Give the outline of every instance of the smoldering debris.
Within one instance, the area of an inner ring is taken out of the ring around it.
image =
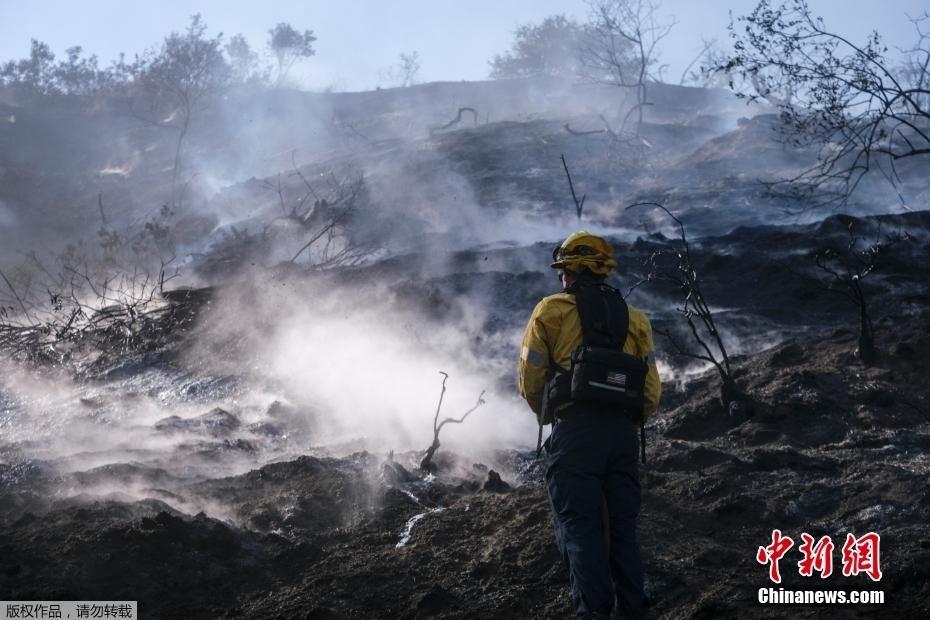
[[[859,217],[847,219],[789,204],[760,187],[757,171],[785,176],[810,164],[813,150],[787,150],[774,138],[777,117],[739,106],[724,91],[651,84],[648,110],[606,86],[549,77],[482,82],[429,84],[365,93],[313,93],[240,84],[224,93],[182,138],[157,126],[137,126],[104,94],[77,107],[72,99],[0,92],[2,125],[0,151],[0,352],[11,358],[0,369],[0,592],[28,599],[38,594],[139,599],[154,616],[451,616],[564,617],[566,580],[551,538],[543,460],[535,459],[536,421],[514,394],[516,353],[528,313],[540,298],[559,289],[548,266],[553,246],[579,226],[610,238],[621,260],[611,281],[652,318],[665,390],[663,412],[648,424],[642,535],[657,615],[746,615],[755,550],[770,523],[836,532],[875,524],[890,541],[925,539],[928,395],[916,367],[928,350],[926,320],[930,221],[923,212],[865,217],[892,202],[869,183],[861,187]],[[690,339],[680,282],[650,280],[649,258],[679,256],[678,231],[666,218],[623,210],[636,201],[660,202],[687,227],[691,246],[685,268],[700,274],[705,310],[721,325],[719,348],[726,349],[735,381],[754,396],[754,408],[722,407],[719,378],[680,354],[661,336]],[[883,253],[866,284],[875,324],[875,364],[859,365],[849,309],[805,283],[818,247],[843,240],[851,224],[863,231],[907,230],[906,240]],[[895,543],[895,563],[886,573],[902,617],[916,615],[926,592],[927,550]],[[901,167],[907,205],[926,195],[926,174]],[[436,410],[436,371],[448,372],[448,391]],[[641,110],[644,116],[632,134],[623,118]],[[449,427],[438,437],[445,414],[464,423]]]
[[[389,459],[362,452],[339,458],[302,456],[262,466],[244,474],[181,484],[175,497],[161,492],[162,499],[96,501],[59,499],[50,506],[36,507],[29,495],[51,472],[40,464],[0,469],[6,511],[2,542],[18,552],[4,557],[3,585],[15,593],[30,583],[56,588],[65,579],[43,559],[78,559],[92,547],[111,556],[109,569],[102,563],[66,579],[93,593],[111,586],[114,578],[149,597],[152,613],[169,615],[176,606],[193,603],[180,589],[157,597],[149,579],[130,565],[155,573],[166,570],[205,592],[195,603],[198,609],[254,610],[254,596],[262,596],[263,609],[328,608],[339,614],[384,608],[415,609],[430,592],[471,602],[480,613],[496,614],[503,597],[515,609],[545,608],[544,617],[568,613],[562,591],[568,587],[551,534],[551,517],[541,488],[542,474],[520,479],[502,468],[502,478],[517,488],[504,494],[478,490],[492,477],[487,466],[443,465],[435,477],[406,479],[397,472],[414,470],[418,452],[396,453]],[[834,535],[876,525],[887,541],[925,535],[925,449],[930,443],[925,412],[930,399],[910,360],[930,352],[926,321],[914,318],[880,332],[889,352],[880,366],[853,375],[844,371],[852,334],[788,343],[760,355],[735,360],[736,370],[765,406],[752,418],[740,422],[720,414],[714,373],[688,385],[688,399],[664,413],[648,431],[650,462],[643,476],[644,516],[640,529],[652,585],[667,595],[656,599],[657,614],[695,607],[689,593],[701,584],[725,582],[735,564],[748,576],[758,569],[751,551],[770,536],[772,519],[791,530],[815,526]],[[925,586],[926,549],[904,544],[884,566],[884,582],[903,594],[896,605],[909,614]],[[738,615],[756,603],[751,595],[765,580],[764,570],[754,579],[714,590],[716,608]],[[681,566],[680,552],[693,544],[701,565]],[[145,484],[167,486],[171,477],[153,470]],[[785,570],[786,587],[803,587],[804,578]],[[525,456],[507,451],[499,460],[526,464]],[[519,586],[528,578],[549,587],[527,591]],[[174,504],[207,512],[192,517],[173,509]],[[124,480],[139,475],[139,469],[119,468]],[[351,584],[361,575],[368,585],[362,593]],[[395,473],[388,481],[374,473],[387,469]],[[826,582],[838,586],[850,579],[836,576]],[[722,523],[731,535],[715,536]]]

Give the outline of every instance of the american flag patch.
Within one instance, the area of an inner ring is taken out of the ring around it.
[[[613,385],[622,386],[626,386],[626,374],[619,372],[608,372],[606,376],[606,382]]]

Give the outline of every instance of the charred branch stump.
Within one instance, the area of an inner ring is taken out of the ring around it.
[[[485,391],[483,390],[479,395],[476,404],[459,418],[445,418],[442,422],[438,422],[444,395],[446,391],[446,382],[449,376],[446,372],[440,371],[443,376],[441,391],[434,418],[433,430],[434,434],[432,443],[427,450],[419,465],[421,470],[428,473],[432,473],[436,470],[436,466],[432,461],[433,457],[440,446],[439,435],[442,427],[448,423],[462,424],[467,417],[479,407],[485,403],[484,398]]]

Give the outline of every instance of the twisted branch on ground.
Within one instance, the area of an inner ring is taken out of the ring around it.
[[[485,391],[483,390],[479,395],[476,404],[459,418],[446,418],[441,422],[439,422],[439,417],[444,395],[446,391],[446,382],[449,376],[446,372],[440,371],[443,376],[441,391],[434,418],[433,429],[434,435],[432,443],[421,460],[419,465],[421,470],[428,472],[434,471],[437,467],[431,462],[436,451],[440,447],[439,436],[442,427],[449,423],[460,424],[464,422],[472,412],[485,403],[484,398]]]
[[[465,112],[469,112],[473,115],[474,125],[477,126],[478,122],[478,114],[476,109],[471,107],[459,107],[456,117],[447,123],[441,126],[431,128],[430,133],[431,135],[437,132],[446,130],[461,122]]]

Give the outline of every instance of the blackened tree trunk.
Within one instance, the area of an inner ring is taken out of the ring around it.
[[[863,363],[868,365],[874,363],[876,356],[875,343],[873,327],[868,311],[868,307],[863,298],[859,306],[860,316],[860,327],[858,343],[858,356]]]

